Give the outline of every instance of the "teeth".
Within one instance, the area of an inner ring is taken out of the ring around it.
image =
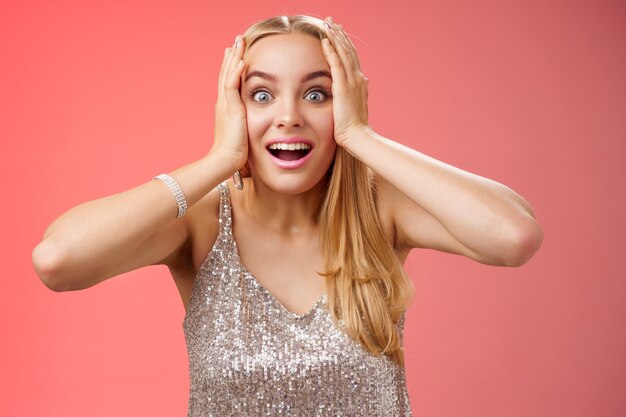
[[[268,147],[269,149],[284,150],[288,150],[292,151],[295,150],[308,150],[311,146],[305,143],[289,143],[291,144],[283,143],[273,143]]]

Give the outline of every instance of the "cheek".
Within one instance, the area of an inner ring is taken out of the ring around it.
[[[269,124],[268,117],[261,112],[250,107],[246,107],[246,116],[248,132],[250,139],[257,140],[261,138],[264,132],[267,128]]]
[[[334,140],[334,121],[333,117],[332,108],[327,111],[322,112],[317,115],[315,124],[316,124],[320,136],[326,139]]]

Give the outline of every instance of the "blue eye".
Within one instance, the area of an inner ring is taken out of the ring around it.
[[[330,94],[325,90],[321,89],[317,89],[309,92],[308,95],[310,97],[319,97],[317,98],[312,99],[312,101],[317,102],[321,102],[328,98]]]
[[[252,92],[251,91],[250,96],[253,100],[258,101],[263,103],[269,101],[269,97],[271,97],[267,91],[263,90],[256,90]],[[265,97],[263,96],[268,96],[267,100],[261,98],[261,97]],[[256,99],[259,98],[259,100]]]

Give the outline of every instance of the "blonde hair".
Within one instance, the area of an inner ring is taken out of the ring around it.
[[[322,254],[326,270],[320,273],[325,276],[329,310],[335,323],[370,352],[376,355],[386,355],[399,364],[404,366],[404,357],[398,323],[413,297],[414,289],[384,232],[376,207],[375,176],[372,170],[338,145],[318,219]],[[276,34],[301,33],[321,39],[326,37],[322,20],[311,16],[297,15],[274,17],[257,22],[244,31],[245,48],[251,48],[259,39]],[[247,164],[242,171],[243,175],[250,176]]]

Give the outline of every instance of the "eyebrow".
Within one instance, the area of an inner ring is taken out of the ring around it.
[[[244,81],[248,81],[251,78],[256,76],[266,80],[274,82],[277,81],[277,77],[271,74],[264,72],[255,70],[247,74]],[[332,81],[332,77],[330,72],[325,70],[315,71],[310,73],[303,77],[301,82],[305,82],[319,77],[329,77]]]

